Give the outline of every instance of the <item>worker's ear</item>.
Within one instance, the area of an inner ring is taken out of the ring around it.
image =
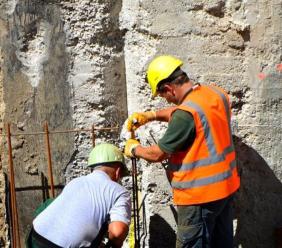
[[[170,93],[174,96],[176,95],[176,91],[178,87],[179,89],[179,85],[177,85],[173,83],[168,85],[169,86],[168,89]]]
[[[121,167],[118,167],[116,170],[116,175],[115,175],[116,177],[116,181],[119,181],[121,179],[121,175],[122,171]]]

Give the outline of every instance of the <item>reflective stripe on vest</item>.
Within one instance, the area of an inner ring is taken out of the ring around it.
[[[170,164],[167,169],[173,172],[181,172],[195,169],[196,168],[207,166],[221,162],[226,160],[227,155],[234,152],[234,148],[233,144],[231,131],[230,126],[230,115],[228,101],[223,93],[222,94],[219,90],[212,87],[208,87],[218,94],[223,101],[227,119],[229,123],[230,145],[225,148],[223,152],[219,154],[217,153],[215,143],[211,134],[209,123],[206,117],[204,112],[199,105],[193,102],[189,101],[183,103],[182,105],[189,107],[195,110],[199,114],[201,124],[204,130],[204,134],[209,154],[209,157],[188,163],[178,164]],[[229,169],[221,173],[212,176],[194,180],[188,181],[184,181],[180,182],[172,181],[171,182],[172,187],[176,189],[184,189],[191,188],[208,185],[214,183],[226,180],[232,176],[232,171],[236,166],[236,162],[234,158],[229,165]]]
[[[231,129],[231,119],[230,114],[228,101],[223,93],[216,88],[211,86],[208,86],[208,88],[209,88],[219,95],[223,101],[224,105],[227,118],[229,121],[228,123],[229,127],[230,141],[233,147],[233,141]]]
[[[173,188],[181,189],[192,188],[207,185],[218,182],[222,181],[231,177],[232,175],[232,169],[236,167],[236,162],[234,159],[230,164],[230,170],[228,170],[222,173],[218,174],[214,176],[204,178],[196,180],[189,181],[183,182],[172,182],[171,184]]]

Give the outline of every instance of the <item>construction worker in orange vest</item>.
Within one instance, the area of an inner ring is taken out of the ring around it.
[[[231,208],[231,203],[234,192],[238,190],[240,183],[237,171],[235,153],[230,125],[231,110],[228,96],[220,87],[203,85],[192,82],[187,75],[181,68],[184,62],[172,56],[165,55],[157,57],[150,63],[147,71],[146,78],[151,88],[153,96],[159,96],[176,105],[162,110],[134,113],[128,118],[128,131],[133,131],[148,122],[156,120],[168,122],[168,127],[163,137],[159,140],[158,144],[147,147],[142,146],[136,139],[127,140],[125,148],[125,156],[140,158],[153,162],[158,162],[168,159],[167,174],[172,187],[173,195],[173,201],[177,208],[178,221],[177,226],[177,236],[176,247],[211,247],[226,248],[233,247],[233,220]]]

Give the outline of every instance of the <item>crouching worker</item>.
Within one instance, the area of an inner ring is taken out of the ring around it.
[[[33,248],[72,247],[100,247],[102,241],[103,235],[107,233],[110,245],[108,243],[107,247],[121,247],[127,235],[129,227],[131,215],[131,208],[130,193],[123,187],[118,182],[126,171],[126,168],[122,152],[115,146],[110,144],[99,144],[91,152],[89,156],[88,165],[93,171],[88,175],[74,179],[67,184],[61,194],[43,211],[34,219],[30,239]]]

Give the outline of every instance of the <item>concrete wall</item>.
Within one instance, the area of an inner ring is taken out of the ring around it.
[[[125,55],[127,78],[129,112],[165,105],[158,100],[150,100],[149,91],[143,80],[144,72],[149,61],[157,54],[169,53],[177,56],[186,62],[184,66],[190,77],[196,81],[207,84],[214,82],[226,89],[232,97],[234,137],[242,181],[242,186],[235,200],[235,228],[236,246],[249,247],[274,247],[274,231],[275,227],[281,226],[282,216],[279,210],[282,206],[281,163],[281,129],[282,125],[281,118],[282,77],[281,70],[281,1],[140,1],[134,4],[130,1],[124,1],[124,7],[122,13],[121,25],[128,30],[125,41]],[[153,206],[148,214],[151,235],[159,239],[150,242],[153,247],[171,247],[163,237],[163,232],[170,231],[170,237],[174,238],[174,222],[171,216],[170,197],[167,183],[163,171],[152,165],[148,169],[144,166],[143,173],[143,179],[144,191],[150,196],[146,197],[147,205]],[[156,126],[151,127],[157,136],[159,132]],[[136,90],[132,93],[132,85]],[[142,137],[147,133],[144,129]]]
[[[123,123],[129,113],[168,106],[162,99],[151,99],[149,86],[144,82],[144,74],[149,61],[158,54],[172,54],[184,60],[184,68],[193,80],[205,84],[214,82],[227,90],[232,100],[233,117],[232,124],[242,185],[235,199],[235,209],[234,230],[236,247],[275,247],[275,228],[282,226],[282,210],[281,128],[282,74],[281,70],[282,0],[242,1],[238,0],[218,1],[177,1],[85,0],[69,1],[3,0],[0,4],[0,114],[2,128],[4,122],[11,122],[12,133],[42,131],[43,121],[48,121],[50,130],[61,130],[77,128],[103,127],[120,125],[119,130],[111,132],[96,132],[97,143],[107,140],[121,145],[125,135],[119,135]],[[161,164],[149,164],[143,161],[138,161],[139,185],[143,202],[142,220],[145,225],[143,242],[145,247],[173,247],[175,238],[175,222],[170,187]],[[47,166],[44,136],[21,136],[12,137],[21,235],[25,234],[27,225],[31,222],[33,211],[42,200],[41,178],[42,173],[47,177]],[[56,185],[63,185],[73,178],[89,172],[85,169],[86,158],[91,148],[89,133],[71,133],[62,135],[52,135],[51,140],[55,179]],[[6,199],[4,173],[8,171],[6,137],[1,138],[0,229],[0,246],[8,247],[8,212],[5,206]],[[137,131],[143,145],[153,142],[149,130],[158,139],[165,131],[165,124],[151,123]],[[130,178],[126,178],[123,183],[130,189]]]

